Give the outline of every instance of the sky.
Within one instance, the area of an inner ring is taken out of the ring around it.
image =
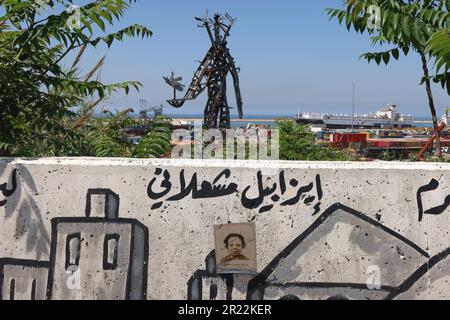
[[[415,52],[387,66],[370,64],[359,58],[361,54],[379,49],[373,48],[367,35],[360,35],[341,26],[335,20],[330,21],[324,9],[331,7],[338,8],[342,2],[337,0],[141,0],[131,6],[120,23],[114,25],[109,31],[113,31],[131,24],[143,24],[154,32],[150,39],[127,39],[108,50],[104,47],[88,50],[82,61],[82,69],[89,70],[102,56],[106,55],[106,63],[102,69],[101,81],[109,83],[131,80],[141,81],[143,88],[138,92],[132,92],[127,96],[117,93],[102,105],[117,110],[131,107],[139,111],[139,99],[146,99],[148,106],[165,105],[165,114],[202,114],[206,101],[206,91],[197,100],[188,102],[180,109],[171,108],[165,100],[172,98],[172,89],[161,79],[172,71],[178,76],[182,76],[184,84],[188,85],[195,71],[211,45],[205,29],[198,28],[194,16],[203,16],[206,9],[212,14],[218,12],[227,12],[237,20],[229,39],[229,48],[241,70],[239,76],[246,115],[294,115],[299,111],[351,113],[353,82],[356,87],[356,113],[374,112],[388,104],[397,104],[401,113],[424,117],[430,115],[425,88],[419,85],[422,73],[420,58]],[[439,116],[450,106],[449,95],[438,85],[433,88]],[[234,93],[230,88],[228,100],[231,106],[235,107]]]

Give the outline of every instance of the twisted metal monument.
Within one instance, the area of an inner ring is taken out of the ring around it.
[[[182,77],[175,77],[173,71],[170,77],[163,77],[166,82],[174,89],[174,99],[166,101],[172,106],[176,108],[181,108],[187,100],[195,100],[207,87],[208,91],[208,99],[204,113],[204,126],[207,128],[231,128],[230,109],[227,98],[227,85],[226,80],[229,72],[233,79],[239,118],[243,119],[243,104],[240,90],[238,73],[240,69],[235,66],[235,62],[227,47],[227,39],[230,35],[230,31],[236,20],[227,13],[223,15],[215,14],[213,18],[209,18],[207,12],[204,18],[195,18],[199,23],[199,27],[205,28],[211,41],[212,45],[205,57],[201,62],[184,97],[179,99],[175,96],[177,91],[184,92],[184,86],[180,82]]]

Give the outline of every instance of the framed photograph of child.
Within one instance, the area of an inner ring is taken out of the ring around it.
[[[242,223],[240,224],[232,224],[218,225],[214,226],[215,247],[217,268],[217,273],[256,273],[257,269],[256,242],[256,229],[254,224],[250,223]]]

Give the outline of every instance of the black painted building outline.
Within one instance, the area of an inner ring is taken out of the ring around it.
[[[442,261],[450,257],[450,248],[447,249],[432,257],[424,250],[414,243],[396,232],[386,227],[379,222],[357,211],[339,203],[336,203],[326,210],[307,230],[302,233],[281,252],[254,278],[249,282],[247,294],[247,300],[263,300],[264,296],[264,289],[268,286],[283,288],[296,287],[311,288],[316,289],[320,288],[325,289],[337,288],[363,290],[368,290],[367,284],[355,283],[328,283],[324,282],[284,283],[267,283],[266,280],[282,260],[289,256],[289,254],[331,216],[338,210],[343,210],[347,213],[364,221],[396,238],[428,260],[424,263],[407,278],[397,286],[381,286],[380,291],[386,292],[382,299],[391,300],[406,292],[410,289],[421,279],[425,276]],[[202,299],[201,294],[194,297],[192,293],[194,289],[202,293],[202,288],[192,284],[201,283],[202,277],[207,277],[228,276],[230,275],[217,275],[215,268],[208,270],[197,270],[188,282],[188,300],[197,299]],[[233,280],[232,275],[227,281],[228,286],[227,291],[227,300],[232,300]],[[214,258],[214,251],[206,258],[207,269],[211,264]],[[287,295],[281,299],[299,299],[295,296]],[[210,299],[214,299],[215,295],[214,288],[211,288],[211,294]]]
[[[332,216],[337,210],[342,210],[351,215],[361,220],[366,222],[399,240],[426,258],[430,258],[429,254],[417,245],[403,236],[373,219],[363,214],[340,203],[336,203],[327,209],[307,230],[302,233],[274,258],[256,277],[249,282],[247,296],[247,300],[263,300],[265,288],[270,286],[283,288],[292,287],[315,288],[333,288],[368,289],[367,284],[349,283],[329,283],[323,282],[317,283],[313,282],[305,283],[266,283],[267,279],[280,263],[284,259],[288,257],[291,253],[296,248],[304,241],[319,227],[326,222],[328,218]],[[382,286],[381,290],[387,293],[386,298],[393,298],[402,292],[403,288],[413,281],[417,281],[419,278],[417,275],[398,287]],[[419,273],[420,277],[424,274]]]
[[[85,210],[86,217],[81,217],[55,218],[51,220],[52,232],[51,242],[50,261],[25,260],[6,258],[0,259],[0,301],[3,298],[2,293],[4,285],[4,275],[3,271],[5,266],[10,266],[40,268],[44,268],[48,270],[48,280],[46,281],[45,298],[48,300],[52,299],[53,294],[54,278],[57,244],[57,236],[58,226],[65,223],[70,224],[81,224],[85,225],[96,224],[104,224],[120,226],[123,225],[131,226],[130,243],[130,250],[129,254],[126,278],[125,299],[132,299],[130,291],[133,286],[138,283],[140,287],[140,292],[134,294],[144,301],[147,296],[148,267],[149,245],[149,232],[146,226],[135,219],[127,219],[119,218],[119,196],[110,190],[106,189],[90,189],[87,193],[86,212]],[[70,233],[64,240],[65,256],[60,258],[64,260],[64,265],[66,270],[72,265],[70,254],[70,240],[78,239],[78,246],[74,261],[75,265],[79,263],[80,259],[80,249],[81,236],[80,232]],[[91,217],[91,195],[101,195],[105,196],[105,217]],[[102,254],[104,270],[115,270],[117,262],[118,248],[115,248],[112,263],[108,263],[108,252]],[[136,260],[134,247],[135,241],[139,241],[141,247],[143,256]],[[105,234],[104,239],[105,243],[102,242],[103,250],[107,240],[115,240],[117,244],[121,237],[117,234],[111,235]],[[135,233],[139,231],[139,237],[135,240]],[[137,265],[134,261],[139,261],[143,263]],[[32,285],[32,291],[36,289]]]
[[[3,294],[3,289],[5,285],[7,285],[4,281],[4,270],[5,266],[25,267],[36,268],[40,268],[49,270],[50,268],[50,263],[47,261],[42,261],[22,259],[8,258],[0,258],[0,301],[4,299]],[[48,298],[47,289],[45,296],[47,300]]]
[[[203,279],[215,279],[224,283],[226,287],[226,300],[232,300],[233,282],[233,275],[229,274],[217,274],[217,268],[215,250],[214,250],[209,253],[205,259],[206,270],[197,270],[189,280],[187,284],[188,288],[188,300],[216,300],[218,295],[218,288],[216,284],[212,284],[209,289],[209,297],[203,297]]]

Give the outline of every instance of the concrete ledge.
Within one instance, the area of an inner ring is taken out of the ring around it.
[[[259,161],[251,160],[202,160],[180,159],[142,159],[120,158],[93,158],[85,157],[82,158],[0,158],[0,163],[7,164],[9,163],[31,165],[68,165],[83,166],[87,165],[104,166],[161,166],[184,167],[213,167],[218,168],[222,167],[239,168],[243,167],[250,168],[285,168],[308,169],[342,169],[346,170],[375,169],[390,169],[413,170],[450,170],[450,163],[412,162],[379,161],[371,162],[342,162],[320,161],[311,162],[307,161],[267,161],[263,160]]]
[[[350,299],[450,299],[450,239],[448,235],[450,224],[450,163],[365,162],[322,162],[250,161],[66,158],[21,159],[0,159],[0,274],[0,299],[28,299],[33,293],[37,299],[276,299],[295,296],[301,299],[325,299],[344,296]],[[229,223],[253,223],[256,229],[258,275],[217,275],[215,266],[213,225]]]

